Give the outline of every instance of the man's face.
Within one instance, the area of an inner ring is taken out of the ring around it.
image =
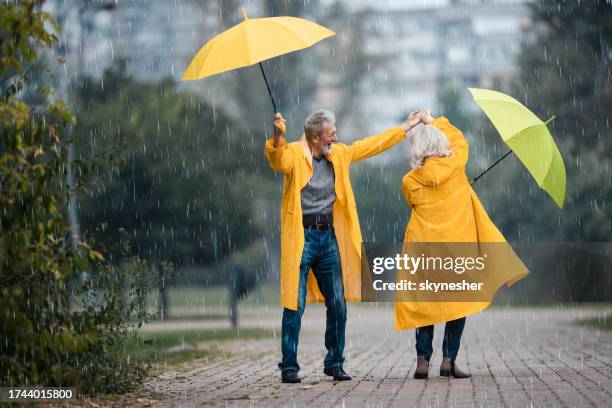
[[[321,135],[318,137],[319,141],[319,145],[324,155],[327,156],[331,154],[332,144],[337,142],[336,126],[329,122],[323,122],[323,129]]]

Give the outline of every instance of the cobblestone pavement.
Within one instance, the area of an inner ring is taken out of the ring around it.
[[[335,382],[322,374],[324,317],[324,308],[310,304],[304,316],[299,357],[304,382],[295,385],[281,384],[277,364],[280,357],[279,339],[247,340],[225,344],[229,356],[213,363],[197,360],[174,371],[167,371],[145,383],[141,394],[156,401],[155,406],[193,406],[252,407],[284,406],[375,407],[398,406],[612,406],[612,333],[574,325],[572,321],[604,314],[605,310],[569,309],[491,309],[468,318],[457,363],[474,375],[469,379],[447,379],[437,376],[441,359],[441,340],[443,327],[436,326],[430,380],[414,380],[412,376],[415,366],[414,331],[394,332],[392,325],[392,309],[353,304],[349,308],[345,369],[354,379],[347,382]],[[280,310],[243,322],[249,325],[280,325]]]

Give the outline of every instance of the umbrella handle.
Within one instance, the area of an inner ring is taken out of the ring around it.
[[[473,179],[470,183],[472,185],[479,179],[483,176],[490,170],[498,164],[509,155],[512,153],[512,150],[510,150],[503,156],[494,163],[486,168],[480,175]]]
[[[475,178],[470,182],[471,186],[473,184],[479,179],[483,176],[491,169],[495,166],[505,158],[512,153],[512,149],[490,166],[485,169],[485,171]],[[556,118],[557,117],[553,115],[553,116],[549,118],[545,123],[544,121],[544,125],[548,125],[550,122]]]
[[[544,121],[544,125],[548,125],[551,121],[555,119],[556,117],[554,114],[553,116],[549,118],[545,123]]]
[[[266,84],[267,90],[269,94],[273,107],[275,115],[278,111],[278,109],[273,96],[268,82],[263,68],[263,66],[260,61],[259,64],[259,66],[265,82]]]

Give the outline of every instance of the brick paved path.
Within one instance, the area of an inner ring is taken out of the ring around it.
[[[220,406],[224,407],[313,406],[365,407],[408,406],[612,406],[612,333],[574,326],[572,321],[604,313],[582,309],[492,309],[468,318],[457,363],[474,375],[471,379],[445,379],[438,376],[441,354],[442,327],[436,326],[430,380],[413,380],[412,376],[415,366],[414,331],[393,332],[391,309],[362,305],[350,305],[345,368],[353,377],[353,381],[336,383],[322,374],[324,311],[322,307],[309,305],[304,318],[299,357],[303,382],[297,385],[281,384],[276,364],[280,357],[279,339],[241,341],[226,345],[232,353],[223,360],[208,364],[203,361],[196,361],[178,371],[168,371],[146,383],[143,388],[144,394],[158,401],[157,406]],[[279,325],[280,310],[244,322],[253,325]]]

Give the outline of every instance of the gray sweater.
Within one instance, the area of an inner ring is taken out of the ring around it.
[[[313,175],[309,182],[301,191],[301,203],[303,215],[320,214],[331,214],[333,204],[336,200],[335,187],[335,176],[332,163],[323,156],[319,159],[313,158],[312,162],[313,168]]]

